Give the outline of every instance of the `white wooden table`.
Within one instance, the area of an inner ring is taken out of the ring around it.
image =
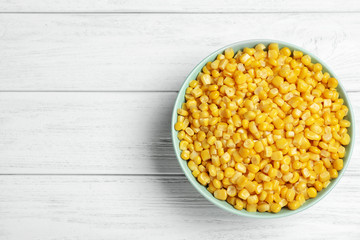
[[[170,140],[170,115],[177,91],[187,75],[200,60],[214,50],[236,41],[258,38],[269,38],[287,41],[303,47],[313,52],[328,63],[338,75],[352,100],[358,125],[360,125],[360,3],[356,0],[287,1],[279,0],[255,2],[251,0],[227,1],[154,0],[150,2],[142,0],[128,1],[82,0],[75,1],[27,0],[0,0],[0,240],[45,239],[59,240],[82,239],[90,240],[109,239],[290,239],[341,239],[360,239],[360,148],[356,148],[347,171],[337,187],[321,202],[300,214],[275,220],[258,220],[238,217],[213,206],[194,189],[183,175],[175,157]]]

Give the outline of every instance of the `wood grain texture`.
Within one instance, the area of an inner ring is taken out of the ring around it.
[[[313,1],[309,0],[297,1],[275,0],[270,1],[262,0],[258,1],[246,0],[233,1],[229,0],[221,1],[210,0],[212,1],[201,0],[197,1],[183,0],[168,1],[164,0],[153,0],[150,5],[146,1],[140,0],[129,1],[125,0],[119,1],[95,0],[60,1],[42,0],[30,0],[26,1],[16,0],[6,0],[1,3],[0,8],[0,12],[205,12],[219,12],[223,13],[236,12],[317,12],[352,12],[360,10],[360,6],[356,0],[341,1],[339,0],[328,1],[324,0]]]
[[[89,240],[108,239],[192,239],[196,236],[202,239],[231,239],[235,237],[241,239],[321,239],[335,240],[342,239],[345,235],[347,239],[359,239],[360,235],[360,210],[356,199],[360,199],[360,176],[345,176],[331,193],[312,208],[293,216],[272,220],[243,218],[226,212],[214,206],[199,194],[183,176],[171,177],[160,176],[156,177],[98,176],[34,176],[30,177],[22,176],[14,176],[10,177],[0,176],[0,238],[8,240],[62,239],[85,239]]]
[[[180,172],[177,165],[170,139],[170,117],[176,93],[0,93],[0,129],[1,134],[0,145],[2,159],[0,166],[1,172],[36,173],[146,173],[164,173]]]
[[[176,93],[150,92],[146,93],[0,93],[0,100],[0,157],[0,173],[29,174],[43,173],[70,174],[164,174],[181,173],[172,146],[170,132],[170,118]],[[350,175],[360,175],[360,148],[354,148],[352,163],[348,170]],[[360,94],[351,92],[349,95],[353,104],[356,116],[360,115]],[[360,118],[356,118],[356,124],[360,126]],[[359,140],[359,130],[355,133]]]
[[[192,68],[206,56],[217,49],[230,43],[242,40],[260,38],[278,39],[290,42],[306,48],[324,60],[337,74],[348,91],[359,91],[360,61],[356,48],[360,39],[360,13],[348,13],[332,14],[270,13],[268,14],[72,14],[0,14],[0,90],[5,91],[13,90],[32,91],[46,90],[87,91],[177,91]]]

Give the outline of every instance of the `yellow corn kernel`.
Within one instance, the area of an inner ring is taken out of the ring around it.
[[[302,114],[301,110],[300,110],[296,108],[296,110],[295,108],[292,112],[292,116],[295,118],[300,118],[301,114]]]
[[[305,132],[305,137],[310,140],[321,140],[321,136],[315,133],[308,129],[306,129]]]
[[[308,55],[304,55],[301,59],[301,61],[305,66],[310,65],[311,61],[311,57]]]
[[[271,159],[274,160],[282,160],[283,158],[283,153],[280,151],[275,151],[277,152],[273,152],[271,156]]]
[[[247,199],[250,195],[250,194],[247,189],[243,189],[239,191],[238,196],[240,199],[247,200]]]
[[[199,169],[195,169],[197,170],[192,171],[192,174],[195,178],[196,176],[197,178],[200,173]]]
[[[334,169],[338,171],[340,171],[343,167],[343,160],[341,159],[336,159],[338,160],[334,160],[333,165]]]
[[[284,129],[284,121],[282,119],[278,118],[276,118],[273,122],[274,126],[278,129]]]
[[[219,170],[218,172],[217,170],[217,174],[216,179],[220,181],[224,179],[224,175],[223,171]]]
[[[301,206],[300,202],[295,200],[296,201],[289,202],[288,205],[287,205],[290,210],[295,210],[299,208]]]
[[[328,188],[327,187],[330,183],[329,179],[328,181],[324,182],[323,185],[324,188]]]
[[[248,149],[252,149],[254,146],[254,141],[250,139],[246,139],[244,142],[243,146]]]
[[[287,171],[289,171],[289,165],[286,164],[282,164],[281,166],[281,170],[283,174],[282,179],[285,182],[289,182],[293,177],[293,173]]]
[[[254,146],[254,150],[258,153],[262,152],[263,150],[264,152],[264,147],[262,142],[260,141],[256,141],[258,142],[255,142]]]
[[[237,198],[235,203],[234,208],[238,210],[242,210],[244,207],[244,202],[243,204],[242,200],[238,199]]]
[[[225,169],[224,174],[226,178],[231,178],[235,173],[235,172],[234,168],[229,167]]]
[[[256,182],[251,181],[247,181],[245,187],[249,192],[251,194],[255,192],[257,187]]]
[[[250,164],[248,167],[248,170],[253,173],[257,173],[260,169],[259,166],[258,166],[254,164]]]
[[[270,209],[270,205],[266,203],[262,203],[257,206],[257,210],[260,212],[268,212]]]
[[[286,192],[288,191],[288,188],[286,187],[282,187],[284,188],[281,188],[280,192],[280,196],[283,198],[287,197],[286,196]]]
[[[340,120],[340,124],[339,122],[340,126],[340,127],[345,128],[350,127],[351,123],[350,125],[350,121],[346,120]]]
[[[210,183],[209,184],[207,188],[208,191],[213,194],[214,193],[216,189],[213,185],[214,184]]]
[[[183,140],[185,136],[185,132],[183,131],[179,131],[179,132],[177,136],[179,140]]]
[[[323,128],[322,128],[318,125],[316,124],[314,124],[310,126],[310,130],[316,134],[322,134],[323,132]]]
[[[216,168],[214,165],[209,165],[208,169],[209,173],[210,176],[215,177],[217,173]]]
[[[310,126],[315,123],[315,118],[311,116],[305,120],[305,124],[306,126]]]
[[[287,193],[286,191],[286,195],[285,197],[288,202],[292,202],[294,199],[295,197],[295,193],[296,194],[294,189],[288,189]]]
[[[342,145],[348,145],[350,142],[350,138],[349,134],[344,134],[344,135],[341,139],[340,141]]]
[[[186,151],[189,144],[189,142],[185,141],[180,141],[180,142],[179,146],[180,150],[184,151],[185,149]]]
[[[250,204],[257,204],[259,200],[258,201],[258,196],[256,195],[252,195],[247,198],[247,203]]]
[[[259,198],[259,201],[265,201],[265,200],[267,196],[267,192],[265,191],[261,191]],[[260,183],[259,186],[261,186]]]
[[[301,51],[294,50],[293,53],[293,57],[296,59],[302,58],[303,54]]]
[[[247,178],[251,181],[254,180],[255,176],[255,174],[250,172],[247,174]]]
[[[323,184],[321,182],[317,181],[314,183],[314,184],[316,191],[321,191],[323,188]]]
[[[292,185],[293,184],[297,182],[299,180],[300,176],[298,172],[294,172],[292,179],[289,181]]]
[[[308,168],[303,168],[301,171],[303,177],[306,178],[310,177],[310,172]]]
[[[257,208],[257,204],[247,204],[246,206],[246,210],[249,212],[256,212]]]
[[[263,184],[264,188],[263,186],[264,190],[268,191],[272,191],[273,189],[273,183],[271,182],[264,182],[264,186]]]
[[[265,149],[264,153],[265,157],[271,157],[272,155],[272,148],[270,146],[266,146]],[[274,156],[277,157],[279,156]]]
[[[201,152],[201,157],[203,161],[209,160],[211,158],[209,149],[207,149],[202,151]]]
[[[205,186],[206,185],[209,183],[210,183],[210,178],[206,172],[201,172],[197,177],[197,179],[201,184]]]
[[[329,171],[331,179],[337,178],[338,176],[338,171],[335,169],[330,169]]]
[[[275,178],[277,176],[278,172],[278,170],[274,168],[270,168],[268,172],[268,176],[271,178]]]
[[[273,78],[271,83],[276,87],[279,88],[280,86],[284,81],[285,80],[281,77],[279,76],[277,76]]]
[[[228,196],[226,200],[228,203],[234,206],[236,203],[236,197]]]
[[[268,127],[269,127],[269,123],[265,122],[263,122],[258,125],[258,129],[261,131],[267,131]]]
[[[259,174],[259,179],[265,182],[269,182],[271,179],[270,177],[262,173]]]
[[[219,189],[214,192],[214,197],[220,200],[226,200],[227,196],[227,191],[224,189]]]
[[[338,85],[338,81],[334,78],[329,78],[327,83],[328,85],[328,87],[332,88],[336,88]]]
[[[222,183],[225,188],[229,187],[229,186],[231,183],[229,178],[224,178],[222,181]]]
[[[317,190],[313,187],[311,187],[307,189],[307,193],[310,198],[315,198],[317,195]]]
[[[232,48],[227,48],[226,50],[225,48],[224,54],[226,59],[230,59],[233,58],[234,54],[234,52]]]
[[[289,144],[287,140],[283,138],[276,140],[276,145],[278,149],[283,149],[288,148],[288,144]]]
[[[231,157],[229,153],[227,152],[225,152],[221,157],[220,159],[222,164],[228,163],[231,159]],[[204,152],[203,150],[202,153]],[[210,156],[209,157],[210,159]],[[204,161],[204,158],[203,159]]]
[[[272,203],[274,204],[271,204],[270,208],[271,212],[276,213],[280,212],[281,208],[281,205],[277,203]]]
[[[228,187],[226,191],[227,191],[227,195],[231,197],[235,197],[237,195],[237,191],[235,187],[231,185],[231,186]],[[235,202],[235,198],[233,198],[234,200],[234,204]]]
[[[193,171],[197,169],[197,166],[194,161],[190,160],[189,162],[188,160],[188,166],[191,171]]]
[[[175,125],[175,130],[178,131],[185,129],[184,123],[182,122],[177,122]]]
[[[182,150],[181,157],[182,159],[187,160],[190,158],[190,151],[186,150],[184,150],[183,152]]]
[[[303,192],[306,188],[307,184],[306,186],[306,183],[301,181],[301,182],[298,183],[295,187],[296,191],[301,192]]]
[[[329,180],[330,178],[330,173],[327,171],[322,172],[319,176],[319,181],[321,181],[323,183]]]
[[[320,63],[316,63],[315,65],[314,63],[313,71],[316,72],[320,72],[322,69],[322,65]]]

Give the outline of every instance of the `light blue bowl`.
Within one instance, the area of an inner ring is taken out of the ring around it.
[[[335,186],[339,182],[345,171],[349,163],[351,156],[355,140],[355,123],[353,110],[348,97],[339,79],[331,69],[321,60],[308,51],[302,48],[292,44],[276,40],[262,39],[250,40],[234,43],[224,47],[214,52],[201,61],[191,72],[186,79],[181,88],[176,99],[172,114],[171,130],[172,136],[172,140],[176,156],[183,171],[190,182],[204,197],[215,205],[225,210],[237,215],[256,218],[275,218],[287,216],[300,212],[312,206],[326,196]],[[313,63],[321,63],[323,67],[323,72],[328,72],[331,76],[339,80],[339,85],[337,88],[341,98],[344,99],[344,103],[349,109],[349,113],[345,118],[351,122],[351,127],[347,130],[351,138],[351,143],[346,148],[346,154],[344,158],[344,166],[337,178],[332,180],[328,187],[319,192],[316,198],[307,200],[301,207],[296,210],[291,210],[284,208],[277,214],[265,212],[264,213],[256,212],[248,212],[244,209],[240,211],[236,209],[231,205],[225,201],[218,200],[203,186],[195,178],[187,165],[187,162],[180,158],[181,151],[179,148],[179,140],[177,137],[177,132],[174,128],[174,126],[177,121],[177,110],[185,101],[184,95],[190,81],[195,79],[207,62],[215,60],[217,55],[221,53],[226,49],[230,47],[236,52],[241,49],[247,47],[251,48],[260,43],[262,43],[266,46],[271,43],[278,43],[280,48],[284,47],[288,47],[291,51],[295,50],[299,50],[308,55],[311,56]]]

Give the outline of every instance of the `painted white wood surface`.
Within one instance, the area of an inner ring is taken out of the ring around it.
[[[147,1],[139,0],[121,0],[117,1],[101,0],[79,0],[75,1],[67,0],[58,1],[48,0],[2,0],[0,7],[0,12],[168,12],[220,12],[224,13],[235,12],[300,12],[304,11],[309,12],[352,12],[359,11],[360,7],[357,0],[349,0],[345,1],[337,0],[319,0],[315,1],[309,0],[296,1],[292,0],[289,1],[285,0],[259,0],[255,1],[251,0],[240,0],[236,1],[226,0],[222,1],[210,0],[200,0],[196,1],[186,0],[176,0],[172,1],[160,0],[153,0],[150,5]]]
[[[25,239],[29,240],[42,239],[84,239],[88,240],[109,239],[231,239],[324,239],[334,240],[343,239],[359,239],[360,233],[360,210],[356,199],[360,199],[360,177],[346,175],[332,192],[316,205],[307,210],[296,215],[284,218],[269,220],[243,218],[226,212],[214,206],[200,195],[190,184],[184,176],[171,177],[167,176],[23,176],[0,177],[0,239]]]
[[[286,218],[271,220],[257,220],[238,217],[216,208],[199,195],[182,174],[172,149],[169,129],[172,106],[179,88],[186,76],[199,61],[211,52],[227,44],[244,39],[271,38],[292,42],[313,52],[328,63],[338,75],[348,92],[355,110],[357,125],[360,125],[360,62],[358,44],[360,40],[360,4],[356,1],[290,1],[280,0],[255,2],[250,0],[232,1],[171,1],[155,0],[150,3],[142,0],[128,1],[81,0],[76,1],[0,0],[0,240],[39,239],[69,240],[76,239],[230,239],[341,239],[360,239],[360,211],[357,204],[360,194],[360,149],[355,148],[349,167],[340,183],[326,198],[305,212]]]
[[[170,128],[170,121],[172,109],[177,92],[116,92],[112,93],[88,92],[73,93],[63,92],[43,92],[39,93],[29,92],[19,93],[15,92],[5,93],[0,93],[0,146],[1,152],[0,173],[12,174],[27,173],[35,174],[39,173],[45,174],[53,173],[60,174],[167,174],[173,173],[180,174],[181,170],[175,157],[171,141]],[[360,148],[354,150],[353,164],[348,172],[360,175]],[[348,93],[353,103],[356,116],[360,116],[360,95],[356,93]],[[358,126],[360,124],[360,118],[356,118]],[[357,130],[357,137],[360,137]]]
[[[360,13],[319,13],[315,14],[299,13],[270,14],[265,14],[63,14],[0,14],[0,27],[0,90],[42,90],[143,91],[177,91],[192,68],[206,56],[221,47],[234,42],[248,39],[265,38],[284,40],[306,48],[327,62],[343,82],[347,90],[356,91],[360,90],[360,58],[357,50],[360,39]]]

